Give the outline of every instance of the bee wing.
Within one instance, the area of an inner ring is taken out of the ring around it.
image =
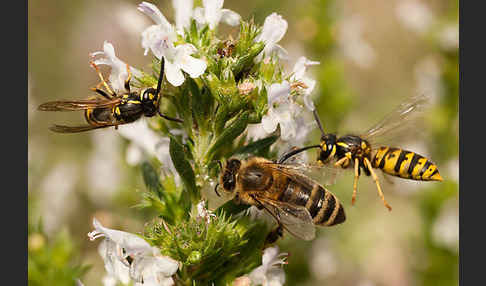
[[[395,142],[403,141],[405,136],[411,138],[418,134],[420,128],[415,126],[418,121],[423,119],[424,111],[430,101],[429,97],[425,95],[420,95],[411,97],[400,105],[367,131],[361,137],[369,142],[372,146],[376,147],[386,145]]]
[[[327,186],[335,184],[337,179],[343,172],[343,168],[334,167],[334,163],[330,162],[326,164],[314,163],[287,163],[282,164],[273,163],[271,167],[287,174],[287,176],[297,176],[294,174],[299,172],[300,176],[305,175],[322,184]]]
[[[268,211],[277,221],[280,224],[291,234],[296,237],[305,240],[311,240],[315,238],[315,226],[308,210],[303,206],[299,206],[266,198],[259,196],[254,196],[254,199],[262,205],[266,211]]]
[[[105,124],[107,125],[93,126],[92,125],[74,126],[54,125],[48,128],[52,131],[59,133],[76,133],[88,131],[95,129],[104,128],[113,126],[117,126],[114,124]]]
[[[37,108],[42,111],[70,111],[83,110],[97,108],[106,108],[115,106],[121,102],[121,98],[115,98],[111,100],[103,99],[96,99],[77,100],[67,101],[54,101],[43,103]]]

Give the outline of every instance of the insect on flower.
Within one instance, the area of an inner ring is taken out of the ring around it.
[[[414,122],[418,119],[420,113],[428,98],[422,95],[410,98],[390,113],[382,120],[362,135],[347,135],[339,137],[332,133],[325,133],[315,109],[314,116],[322,134],[320,144],[296,149],[285,156],[278,162],[282,163],[289,158],[301,152],[311,148],[319,148],[318,163],[323,165],[335,160],[334,166],[344,169],[353,167],[355,172],[352,200],[352,205],[356,201],[357,183],[362,169],[367,176],[371,176],[375,182],[379,195],[386,207],[391,211],[391,207],[385,200],[378,178],[373,169],[380,169],[385,174],[402,178],[423,181],[442,181],[437,165],[417,153],[399,148],[383,146],[389,139],[396,140],[401,135],[410,136],[409,128],[414,126]]]
[[[221,172],[219,185],[223,187],[224,192],[233,193],[235,203],[241,203],[255,206],[268,212],[277,221],[278,227],[267,236],[267,244],[274,242],[283,235],[283,228],[296,237],[305,240],[312,240],[315,236],[315,225],[328,226],[339,224],[345,221],[345,212],[337,197],[318,183],[297,170],[293,165],[274,162],[261,157],[252,157],[245,160],[230,158]]]
[[[162,95],[160,94],[164,75],[164,59],[162,59],[160,74],[158,81],[157,88],[147,88],[140,91],[130,91],[130,86],[131,74],[129,66],[127,65],[128,76],[124,84],[125,92],[120,94],[116,93],[105,80],[98,67],[94,62],[90,62],[99,75],[101,81],[93,90],[103,97],[94,97],[84,100],[60,101],[53,101],[41,104],[38,109],[42,111],[71,111],[84,110],[86,122],[90,125],[76,126],[54,125],[48,128],[54,132],[63,133],[74,133],[115,126],[116,130],[118,126],[136,121],[143,116],[152,117],[158,114],[165,119],[178,122],[183,122],[179,119],[170,117],[160,112],[159,106]],[[105,87],[106,91],[101,89],[101,85]]]

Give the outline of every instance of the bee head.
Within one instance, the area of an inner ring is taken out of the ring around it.
[[[222,172],[221,178],[220,178],[224,191],[229,192],[233,192],[236,186],[236,175],[239,170],[241,165],[241,161],[237,159],[233,158],[227,160],[226,164]]]
[[[318,158],[318,160],[324,163],[334,156],[336,151],[336,144],[337,138],[335,134],[326,134],[321,137],[321,139],[320,148]]]
[[[142,104],[144,109],[144,115],[148,117],[152,117],[153,116],[157,113],[158,107],[159,98],[159,94],[157,94],[157,90],[153,88],[148,88],[142,92],[141,99]]]

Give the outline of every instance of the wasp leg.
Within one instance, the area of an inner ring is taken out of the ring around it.
[[[116,94],[110,87],[106,81],[105,80],[99,69],[99,68],[92,60],[90,63],[93,68],[95,68],[96,71],[101,80],[101,81],[105,87],[112,97],[114,97]]]
[[[160,112],[160,111],[159,109],[158,113],[161,117],[171,121],[180,122],[178,123],[183,123],[184,121],[180,119],[167,116]]]
[[[126,65],[128,76],[125,82],[124,86],[127,91],[130,92],[130,83],[132,76],[130,69],[128,64],[126,64]]]
[[[103,83],[101,82],[94,88],[92,88],[90,89],[96,92],[109,100],[111,100],[113,97],[108,94],[104,91],[100,89],[100,85]]]
[[[364,162],[366,167],[369,169],[374,181],[375,181],[379,195],[381,198],[384,204],[388,209],[390,211],[392,210],[391,206],[387,203],[384,197],[384,195],[381,189],[378,178],[373,169],[372,168],[370,161],[366,158],[364,158]]]
[[[357,185],[359,177],[359,159],[357,158],[355,158],[355,173],[353,189],[352,200],[352,205],[354,205],[356,199],[357,189]]]
[[[345,166],[349,164],[349,159],[348,157],[344,157],[340,159],[335,163],[336,168],[337,167],[342,166]]]
[[[265,248],[277,242],[279,238],[283,237],[283,228],[281,224],[280,223],[277,227],[268,234],[265,240],[264,247]]]

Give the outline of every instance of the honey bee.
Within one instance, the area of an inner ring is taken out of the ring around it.
[[[373,169],[379,169],[385,174],[407,179],[423,181],[442,181],[437,165],[433,163],[428,159],[414,152],[398,148],[381,145],[386,139],[405,134],[405,130],[413,125],[428,99],[423,96],[412,97],[390,113],[385,118],[361,135],[347,135],[339,137],[332,133],[325,133],[316,110],[314,116],[322,135],[320,144],[293,150],[285,155],[279,162],[282,163],[289,158],[303,151],[313,148],[320,148],[317,160],[320,165],[328,164],[331,160],[335,160],[334,166],[345,169],[354,168],[355,175],[353,187],[352,204],[356,203],[357,183],[362,169],[367,176],[371,175],[376,185],[378,192],[385,206],[391,211],[391,207],[385,200],[378,178]]]
[[[127,67],[128,77],[124,85],[126,92],[122,94],[116,94],[104,79],[97,65],[93,61],[91,64],[97,72],[101,80],[97,87],[92,89],[104,98],[91,97],[85,100],[59,101],[54,101],[41,104],[38,109],[42,111],[70,111],[85,110],[85,119],[89,125],[77,126],[54,125],[49,128],[52,131],[60,133],[71,133],[82,132],[100,128],[112,127],[113,125],[116,130],[118,126],[136,121],[143,116],[150,117],[154,116],[158,113],[162,117],[170,121],[182,122],[182,120],[164,115],[160,112],[159,107],[161,97],[160,93],[163,78],[164,64],[164,60],[162,57],[160,75],[158,79],[157,89],[153,88],[148,88],[140,91],[130,92],[130,86],[131,74],[128,64]],[[106,92],[100,88],[104,85]]]
[[[261,157],[251,157],[245,160],[233,158],[228,159],[221,173],[219,184],[225,192],[234,194],[233,202],[255,206],[268,212],[276,221],[278,226],[267,238],[267,243],[272,243],[281,236],[284,229],[294,236],[304,240],[312,240],[315,236],[315,225],[324,226],[332,226],[345,222],[345,213],[342,205],[337,197],[318,183],[297,170],[289,164],[280,164]]]

